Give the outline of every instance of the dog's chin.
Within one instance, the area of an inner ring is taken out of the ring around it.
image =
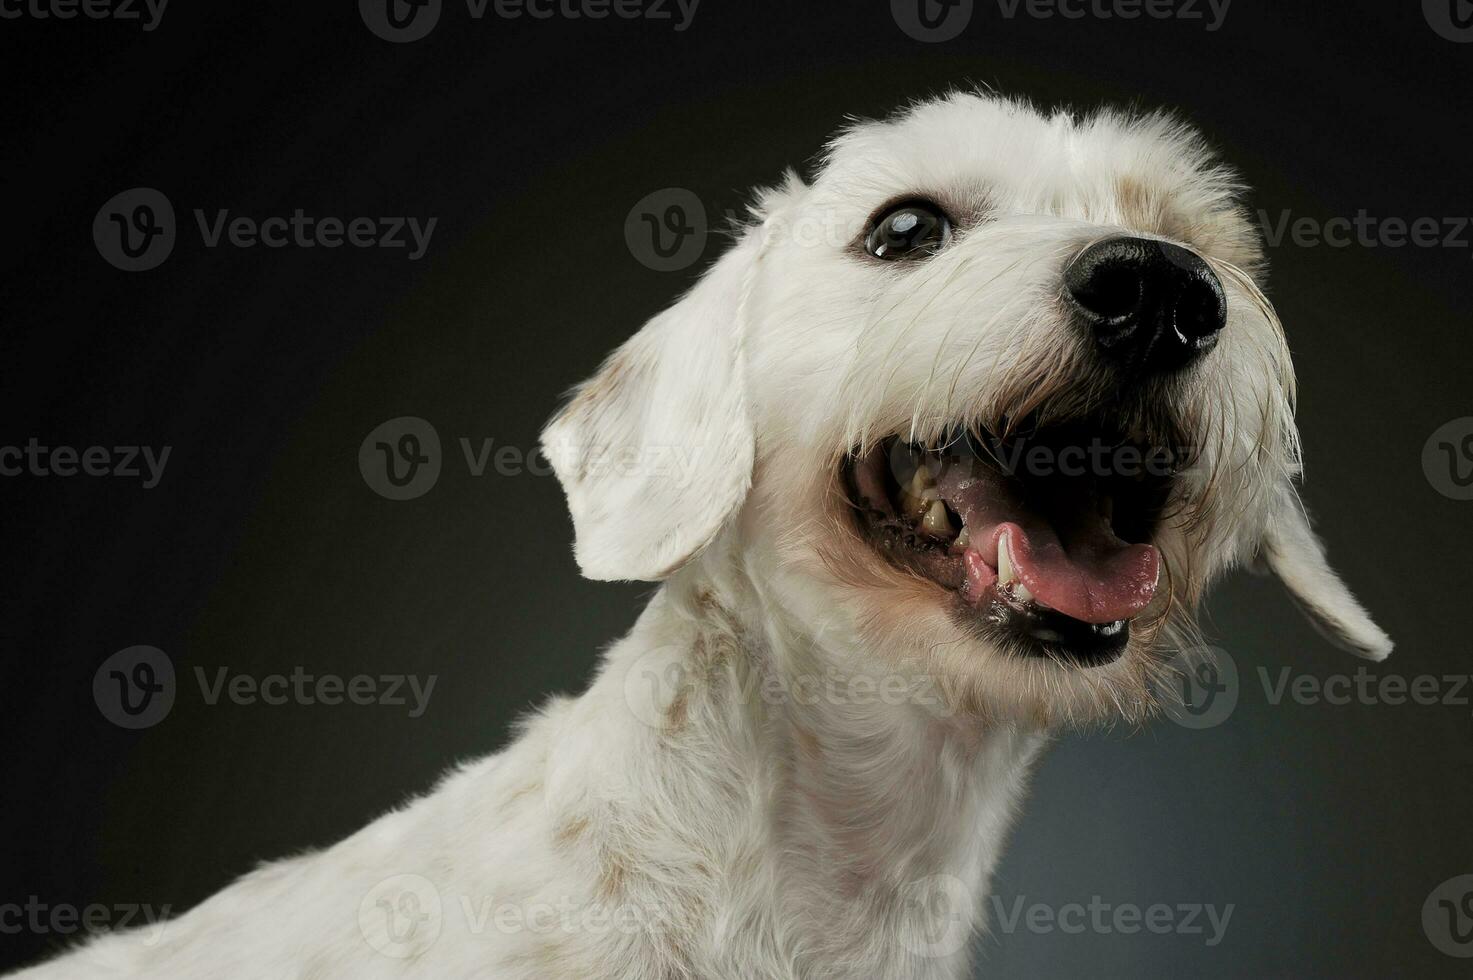
[[[845,459],[839,473],[859,536],[876,559],[900,575],[929,582],[952,623],[982,646],[1025,661],[1048,661],[1070,670],[1094,670],[1121,660],[1160,604],[1161,555],[1154,541],[1172,494],[1177,460],[1106,423],[1088,422],[1056,426],[1022,425],[1000,435],[982,428],[957,426],[926,446],[895,437]],[[1140,463],[1127,469],[1117,465],[1123,457]]]

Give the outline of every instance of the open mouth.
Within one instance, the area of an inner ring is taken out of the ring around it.
[[[863,535],[885,559],[932,581],[955,594],[957,613],[968,622],[1030,655],[1048,656],[1073,665],[1094,666],[1117,660],[1128,643],[1132,623],[1156,598],[1161,569],[1161,554],[1152,543],[1183,460],[1170,450],[1153,449],[1104,424],[1083,423],[1048,427],[1017,425],[1004,436],[957,426],[934,445],[917,445],[895,436],[864,455],[851,455],[844,466],[850,497]]]

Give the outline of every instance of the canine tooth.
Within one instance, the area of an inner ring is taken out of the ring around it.
[[[909,484],[901,492],[901,503],[905,518],[918,520],[926,516],[932,508],[932,500],[935,496],[934,489],[935,483],[924,463],[918,467]]]
[[[959,550],[964,551],[970,546],[970,534],[969,529],[964,525],[954,542],[954,546]]]
[[[1013,583],[1012,590],[1014,598],[1020,602],[1026,603],[1035,601],[1035,597],[1020,580]]]
[[[946,505],[940,500],[936,500],[930,506],[922,522],[922,527],[925,532],[935,538],[944,540],[952,537],[952,531]]]

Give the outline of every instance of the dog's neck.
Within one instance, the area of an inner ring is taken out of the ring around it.
[[[637,711],[658,729],[659,772],[671,774],[659,797],[704,802],[710,812],[685,816],[704,838],[692,848],[716,866],[712,880],[720,883],[710,948],[727,951],[731,961],[707,966],[723,975],[764,978],[882,976],[903,980],[950,980],[966,976],[968,937],[983,908],[987,884],[1044,736],[950,714],[936,692],[917,677],[877,677],[853,651],[827,649],[813,636],[789,628],[742,576],[713,576],[694,568],[665,586],[628,639],[611,653],[607,680],[650,700]],[[687,894],[678,899],[706,904],[714,896]]]

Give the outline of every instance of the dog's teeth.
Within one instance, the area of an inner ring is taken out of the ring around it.
[[[965,551],[970,545],[970,534],[969,529],[964,525],[953,544],[953,547],[960,551]]]
[[[936,500],[931,504],[922,521],[922,528],[924,532],[939,540],[949,540],[953,535],[946,505],[940,500]]]
[[[909,483],[901,492],[901,503],[904,516],[911,520],[919,520],[928,515],[932,508],[932,502],[936,496],[934,479],[923,463],[916,470]]]

